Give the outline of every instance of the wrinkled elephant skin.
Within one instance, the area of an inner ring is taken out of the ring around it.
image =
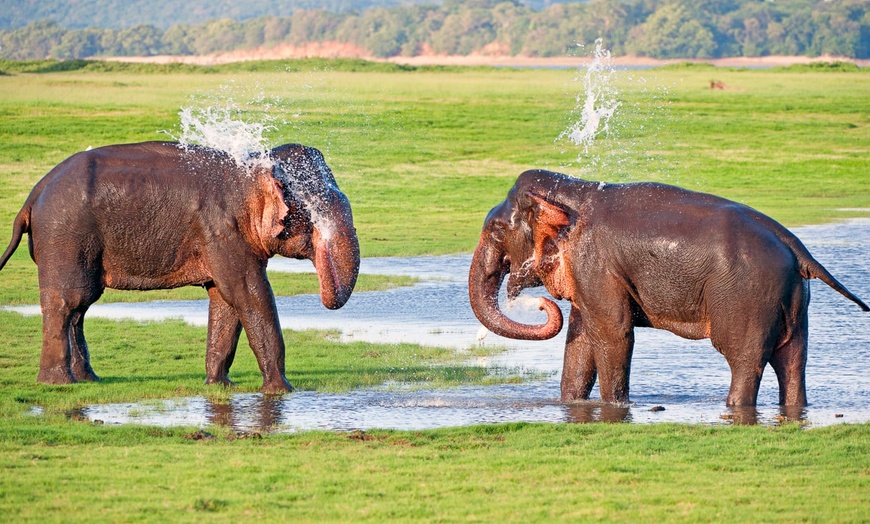
[[[730,365],[732,376],[727,405],[754,407],[764,367],[770,363],[778,378],[780,405],[806,406],[805,375],[807,352],[809,289],[807,279],[818,278],[867,311],[869,307],[839,283],[808,251],[798,238],[774,220],[746,206],[711,195],[656,183],[612,184],[590,182],[547,171],[535,170],[522,173],[504,201],[487,216],[469,273],[469,295],[472,308],[483,325],[495,333],[510,338],[543,340],[554,336],[562,329],[562,313],[550,299],[540,299],[549,319],[542,325],[521,324],[507,317],[499,308],[498,293],[507,275],[509,297],[514,297],[524,288],[543,285],[555,299],[567,299],[571,305],[561,387],[564,401],[587,399],[597,379],[603,401],[620,405],[629,402],[629,374],[636,326],[664,329],[688,339],[709,339]]]
[[[168,289],[183,286],[205,286],[210,299],[206,361],[207,382],[230,384],[228,374],[242,328],[257,359],[266,393],[282,393],[292,389],[285,376],[285,349],[273,295],[266,273],[267,260],[274,255],[311,259],[319,276],[322,301],[327,308],[339,308],[349,299],[359,270],[359,247],[348,200],[339,189],[319,150],[291,143],[274,149],[247,165],[239,165],[225,153],[208,148],[164,142],[107,146],[75,154],[54,168],[34,188],[14,221],[12,241],[0,260],[2,269],[27,232],[31,257],[37,263],[43,321],[43,344],[38,381],[52,385],[99,379],[92,369],[83,330],[84,314],[107,288],[130,290]]]

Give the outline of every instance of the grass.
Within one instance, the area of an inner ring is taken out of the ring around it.
[[[97,428],[86,423],[45,423],[24,434],[0,424],[0,462],[7,474],[0,477],[0,506],[10,521],[214,521],[220,522],[297,520],[310,521],[491,521],[748,522],[860,522],[866,519],[868,476],[865,427],[842,426],[804,432],[795,427],[777,429],[610,425],[538,425],[514,424],[407,433],[380,431],[348,434],[315,432],[257,439],[214,433],[214,438],[180,429]],[[28,502],[5,505],[2,500]]]
[[[791,226],[870,214],[870,178],[866,175],[870,129],[870,74],[841,67],[754,71],[682,66],[663,70],[619,72],[614,79],[621,94],[620,119],[587,153],[556,138],[569,125],[580,86],[568,70],[419,69],[324,61],[252,64],[214,68],[105,65],[83,62],[0,63],[0,215],[0,224],[9,224],[35,181],[65,157],[88,146],[166,138],[161,129],[178,134],[178,110],[188,105],[259,99],[269,105],[240,104],[247,119],[273,118],[270,143],[301,142],[321,148],[352,204],[364,257],[471,252],[486,212],[503,198],[521,170],[542,167],[607,181],[659,180],[740,200]],[[174,321],[143,324],[92,319],[86,324],[99,383],[52,387],[35,384],[41,333],[39,319],[0,310],[0,329],[6,342],[0,356],[0,509],[6,521],[91,521],[406,520],[766,521],[861,522],[870,514],[870,424],[802,430],[799,426],[745,427],[508,424],[418,432],[308,433],[285,435],[234,435],[224,427],[162,429],[134,426],[106,427],[67,418],[66,413],[91,403],[228,394],[202,385],[205,330]],[[339,392],[392,380],[434,386],[507,379],[469,365],[453,351],[408,345],[340,344],[333,333],[285,331],[289,379],[300,389]],[[35,267],[22,247],[0,274],[0,305],[36,302]],[[255,391],[262,380],[250,351],[242,347],[231,372],[239,391]],[[313,276],[269,274],[277,294],[312,291]],[[161,294],[108,293],[104,300],[204,298],[203,291],[193,288]],[[411,281],[363,276],[359,286],[407,285]],[[44,406],[44,416],[27,415],[32,405]],[[723,82],[726,90],[710,90],[711,80]]]
[[[10,263],[3,271],[0,281],[0,294],[3,298],[3,305],[39,304],[38,279],[32,261],[19,259]],[[170,301],[187,300],[205,300],[209,297],[203,287],[183,287],[169,290],[129,291],[107,289],[99,301],[103,303],[118,302],[148,302],[158,300]],[[269,271],[268,276],[273,292],[277,296],[290,296],[302,294],[315,294],[319,292],[319,282],[315,273],[303,273],[293,274],[274,271]],[[410,286],[419,281],[415,278],[404,276],[374,275],[359,275],[355,288],[355,292],[381,291],[402,286]]]
[[[0,311],[0,327],[8,340],[0,360],[0,383],[3,393],[0,403],[0,416],[12,416],[29,410],[31,405],[39,405],[51,412],[63,413],[92,403],[123,402],[148,398],[169,398],[196,395],[213,395],[223,390],[203,383],[206,328],[190,326],[178,320],[155,322],[116,321],[90,318],[86,323],[92,363],[102,381],[64,386],[44,386],[34,382],[39,362],[41,318]],[[451,349],[404,344],[339,343],[335,333],[313,330],[299,331],[285,330],[287,376],[298,390],[338,392],[360,387],[378,386],[388,381],[437,387],[453,386],[463,383],[488,383],[520,380],[520,375],[511,370],[502,370],[499,377],[490,369],[463,364],[471,357],[489,354],[498,348],[472,348],[462,353]],[[230,375],[235,384],[233,391],[254,392],[261,386],[262,377],[252,352],[242,341]]]
[[[870,133],[865,92],[870,86],[870,75],[863,72],[786,72],[685,69],[618,73],[615,81],[622,94],[621,119],[587,154],[557,137],[568,126],[580,86],[573,72],[561,70],[469,70],[390,72],[348,72],[325,69],[295,72],[231,72],[156,74],[73,72],[0,76],[4,96],[0,103],[0,167],[3,171],[0,222],[8,224],[35,181],[66,156],[92,145],[169,138],[158,131],[180,132],[177,113],[182,106],[218,103],[226,96],[242,101],[258,98],[270,105],[243,105],[244,116],[254,121],[269,116],[276,127],[268,136],[270,143],[301,142],[321,148],[353,204],[364,256],[469,252],[474,247],[486,211],[503,199],[516,176],[526,168],[543,167],[608,181],[659,180],[715,193],[749,204],[790,225],[822,222],[864,213],[839,210],[870,207],[870,183],[865,175],[866,143]],[[724,82],[731,90],[709,90],[710,79]]]

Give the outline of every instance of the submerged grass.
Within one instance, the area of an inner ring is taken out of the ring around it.
[[[863,70],[742,71],[687,67],[615,75],[622,97],[621,120],[586,153],[556,138],[568,126],[580,86],[568,70],[407,69],[346,62],[252,64],[210,69],[55,62],[3,63],[0,93],[0,224],[10,224],[33,184],[64,157],[90,146],[165,138],[178,131],[178,109],[228,91],[240,101],[266,100],[275,126],[269,137],[273,144],[299,142],[321,148],[353,205],[363,256],[471,252],[487,211],[502,199],[521,170],[542,167],[609,181],[661,180],[739,200],[791,225],[870,215],[870,178],[866,175],[870,140],[870,76]],[[40,319],[0,310],[0,329],[6,342],[0,362],[0,512],[9,521],[83,521],[410,520],[767,521],[862,522],[870,512],[870,424],[805,430],[798,428],[511,424],[419,432],[319,433],[239,438],[220,426],[196,434],[193,428],[104,427],[68,419],[65,413],[90,403],[227,394],[202,384],[206,330],[174,321],[151,323],[90,319],[85,323],[100,383],[47,387],[35,383],[41,336]],[[332,333],[286,331],[288,376],[297,388],[332,392],[393,381],[441,385],[491,380],[486,370],[467,365],[452,351],[408,345],[339,344]],[[0,304],[36,303],[36,271],[23,245],[0,275]],[[255,391],[262,380],[251,352],[241,347],[231,373],[240,391]],[[269,274],[277,294],[311,291],[312,276]],[[407,285],[410,281],[363,277],[360,286]],[[201,289],[171,291],[161,298],[205,298]],[[110,293],[102,300],[129,300],[150,294]],[[256,120],[266,114],[256,104],[246,104],[245,114]],[[27,414],[33,404],[44,407],[45,416]],[[709,89],[714,80],[726,89]]]

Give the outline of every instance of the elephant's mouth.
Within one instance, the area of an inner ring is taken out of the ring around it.
[[[526,260],[515,269],[511,263],[509,257],[505,256],[505,260],[507,265],[504,270],[509,271],[507,283],[506,287],[508,300],[513,300],[517,298],[524,289],[543,286],[542,280],[538,277],[533,268],[533,259]]]

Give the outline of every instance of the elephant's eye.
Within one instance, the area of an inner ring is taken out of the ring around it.
[[[506,232],[503,225],[497,224],[493,229],[491,233],[491,238],[492,236],[493,241],[500,243],[504,241],[506,236]]]

